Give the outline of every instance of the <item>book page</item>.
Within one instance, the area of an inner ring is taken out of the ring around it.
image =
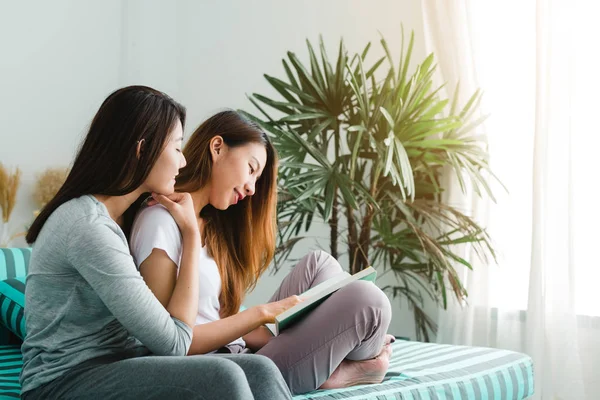
[[[272,323],[268,323],[264,325],[271,333],[273,336],[277,336],[277,329],[276,324]]]

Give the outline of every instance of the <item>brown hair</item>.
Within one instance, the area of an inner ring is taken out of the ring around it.
[[[263,130],[256,124],[248,120],[235,111],[227,110],[214,115],[199,126],[191,136],[183,151],[187,164],[180,172],[177,178],[176,191],[195,192],[208,183],[211,176],[213,163],[210,151],[210,140],[218,134],[230,148],[252,143],[260,143],[265,146],[267,153],[267,160],[262,174],[255,187],[255,194],[236,205],[229,207],[225,210],[218,210],[209,204],[202,210],[200,216],[205,220],[204,237],[209,253],[216,260],[222,281],[222,288],[220,296],[221,316],[226,317],[237,313],[242,302],[244,294],[255,286],[258,279],[273,259],[275,247],[275,215],[277,196],[276,188],[277,170],[277,153]]]
[[[69,200],[88,194],[99,194],[113,196],[123,195],[134,191],[146,180],[152,168],[162,152],[169,135],[177,120],[185,124],[185,108],[160,91],[144,86],[129,86],[113,92],[102,104],[92,121],[87,135],[79,150],[72,167],[64,183],[53,198],[44,207],[31,226],[26,237],[27,242],[31,244],[36,240],[45,222],[56,209]],[[136,157],[137,143],[144,139],[143,149],[139,157]]]

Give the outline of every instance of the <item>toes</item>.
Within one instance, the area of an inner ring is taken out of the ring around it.
[[[389,359],[391,356],[393,349],[392,351],[392,346],[388,344],[386,344],[382,349],[377,358],[384,358]]]
[[[387,334],[386,335],[384,339],[384,345],[387,345],[395,342],[395,337],[393,335]]]

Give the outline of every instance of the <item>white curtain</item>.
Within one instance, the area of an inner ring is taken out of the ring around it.
[[[526,353],[533,357],[537,399],[600,399],[600,298],[597,284],[600,280],[600,262],[597,255],[600,221],[596,203],[600,197],[598,178],[599,173],[600,129],[597,119],[600,105],[600,57],[596,56],[600,31],[600,23],[596,21],[600,8],[596,2],[553,0],[488,2],[423,0],[424,29],[428,50],[435,53],[440,73],[439,79],[446,82],[450,96],[456,83],[460,81],[462,102],[479,87],[485,91],[482,112],[491,114],[480,133],[487,136],[493,170],[508,189],[508,193],[496,184],[497,202],[479,198],[469,191],[463,193],[451,180],[446,200],[472,215],[488,229],[498,251],[498,265],[484,265],[465,250],[475,270],[461,270],[469,295],[467,304],[450,303],[447,311],[440,314],[438,342],[506,348]]]

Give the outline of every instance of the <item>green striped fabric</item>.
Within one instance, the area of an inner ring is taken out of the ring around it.
[[[29,262],[31,254],[31,248],[0,248],[0,281],[13,278],[24,278],[27,274]],[[13,344],[18,344],[22,338],[23,330],[15,329],[9,329],[3,322],[0,326],[0,345]],[[5,297],[0,297],[0,321],[4,322],[8,312],[11,312],[10,317],[7,321],[11,321],[12,317],[19,318],[19,315],[22,315],[22,302],[10,307],[10,301],[7,301]],[[13,327],[20,326],[20,322],[14,321]],[[15,331],[22,333],[20,334],[14,334]],[[23,320],[21,317],[19,320]]]
[[[320,390],[302,395],[294,396],[294,400],[309,399],[314,400],[350,399],[355,400],[442,400],[521,400],[532,396],[534,388],[532,362],[531,358],[523,354],[497,349],[444,345],[402,341],[396,341],[393,345],[393,356],[387,376],[383,383],[375,385],[366,385],[334,390]],[[0,398],[18,397],[20,388],[18,378],[22,363],[19,346],[0,346]]]
[[[0,345],[0,399],[16,398],[20,398],[20,390],[19,375],[22,368],[22,358],[20,350],[20,345]]]
[[[294,400],[328,400],[332,399],[381,400],[401,399],[406,400],[521,400],[532,396],[534,391],[533,376],[533,364],[530,357],[520,353],[498,349],[435,344],[405,341],[396,341],[393,345],[393,353],[389,369],[384,382],[376,385],[365,385],[333,390],[320,390],[302,395],[294,396]]]
[[[4,327],[21,339],[25,337],[25,322],[24,313],[25,301],[24,297],[25,283],[25,277],[18,277],[0,281],[0,319]]]
[[[31,252],[31,248],[0,248],[0,281],[10,278],[21,277],[25,277],[27,273]]]

